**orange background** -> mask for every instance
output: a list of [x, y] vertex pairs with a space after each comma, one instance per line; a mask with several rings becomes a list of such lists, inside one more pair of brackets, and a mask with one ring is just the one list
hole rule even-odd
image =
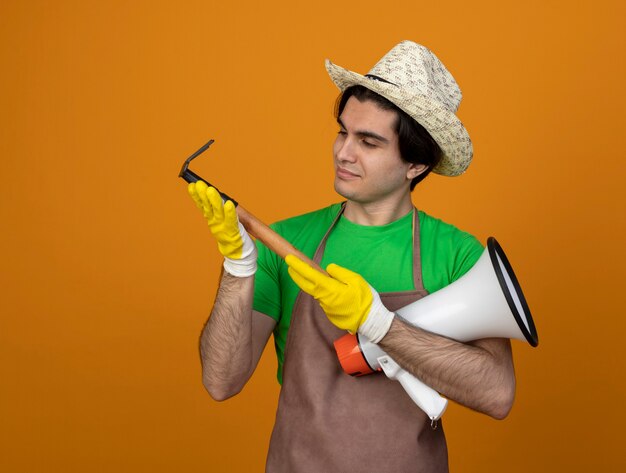
[[0, 7], [0, 220], [1, 224], [0, 429], [0, 470], [9, 472], [262, 471], [278, 395], [272, 346], [243, 394], [222, 404], [211, 400], [201, 385], [197, 339], [212, 304], [220, 268], [220, 256], [178, 173], [183, 160], [211, 137], [217, 140], [212, 149], [192, 166], [267, 223], [338, 201], [332, 189], [331, 146], [336, 129], [331, 109], [337, 92], [323, 68], [323, 58], [363, 73], [399, 40], [411, 39], [432, 48], [456, 77], [465, 95], [459, 112], [475, 143], [475, 161], [462, 178], [429, 177], [414, 193], [415, 205], [480, 237], [495, 235], [504, 247], [523, 286], [539, 330], [539, 348], [514, 341], [518, 391], [513, 413], [501, 423], [453, 405], [445, 416], [452, 472], [624, 471], [626, 462], [622, 446], [625, 426], [623, 285], [624, 249], [624, 3], [619, 1], [438, 2], [318, 1], [302, 6], [289, 2], [123, 1], [3, 1]]

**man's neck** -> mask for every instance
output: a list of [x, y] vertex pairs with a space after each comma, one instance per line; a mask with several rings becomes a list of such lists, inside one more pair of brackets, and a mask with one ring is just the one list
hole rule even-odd
[[345, 207], [344, 215], [350, 222], [361, 225], [372, 226], [380, 226], [393, 222], [406, 215], [413, 207], [409, 194], [400, 202], [384, 202], [362, 203], [348, 200]]

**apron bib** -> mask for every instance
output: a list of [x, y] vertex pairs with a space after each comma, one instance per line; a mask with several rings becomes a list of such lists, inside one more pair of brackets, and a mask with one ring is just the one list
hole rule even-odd
[[[381, 372], [355, 378], [343, 372], [332, 343], [346, 333], [330, 322], [318, 303], [309, 295], [301, 291], [296, 299], [286, 343], [282, 385], [275, 424], [270, 443], [266, 467], [268, 473], [323, 473], [359, 473], [448, 472], [447, 448], [442, 426], [434, 431], [425, 413], [416, 406], [398, 382], [390, 380]], [[418, 217], [414, 209], [413, 268], [415, 290], [380, 294], [381, 300], [388, 310], [394, 311], [427, 295], [422, 282]], [[328, 236], [342, 213], [342, 208], [319, 245], [313, 259], [317, 264], [321, 262]]]

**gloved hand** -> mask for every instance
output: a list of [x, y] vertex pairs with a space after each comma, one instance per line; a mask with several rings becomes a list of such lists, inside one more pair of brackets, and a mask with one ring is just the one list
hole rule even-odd
[[293, 255], [289, 255], [284, 259], [289, 267], [288, 271], [293, 280], [302, 290], [315, 298], [320, 304], [330, 321], [339, 328], [347, 330], [351, 333], [357, 332], [365, 336], [374, 343], [378, 343], [387, 333], [395, 315], [386, 309], [382, 303], [378, 294], [360, 275], [335, 264], [330, 264], [326, 269], [330, 277], [323, 274]]
[[255, 245], [238, 219], [234, 203], [229, 200], [224, 203], [220, 194], [215, 188], [207, 186], [203, 181], [188, 184], [188, 192], [207, 220], [211, 232], [217, 240], [219, 250], [225, 258], [224, 263], [225, 270], [233, 276], [244, 277], [253, 275], [257, 268], [257, 251]]

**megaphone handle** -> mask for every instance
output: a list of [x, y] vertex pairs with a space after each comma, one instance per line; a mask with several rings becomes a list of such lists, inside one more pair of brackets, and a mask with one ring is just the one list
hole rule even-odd
[[436, 423], [446, 410], [448, 401], [437, 392], [403, 369], [390, 357], [387, 355], [378, 358], [379, 364], [389, 379], [397, 380], [411, 398], [428, 416], [431, 420], [431, 425], [436, 429]]

